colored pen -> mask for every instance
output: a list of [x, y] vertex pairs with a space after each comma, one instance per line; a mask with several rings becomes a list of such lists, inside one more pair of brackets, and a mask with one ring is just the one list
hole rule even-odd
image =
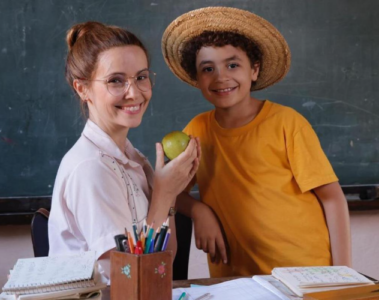
[[184, 291], [179, 298], [178, 300], [183, 300], [185, 298], [186, 294]]
[[146, 233], [145, 235], [146, 237], [148, 233], [150, 228], [150, 225], [148, 225], [146, 229]]
[[195, 299], [196, 300], [204, 300], [210, 298], [208, 297], [212, 295], [209, 293], [207, 293]]
[[127, 238], [126, 237], [123, 241], [122, 239], [122, 243], [124, 250], [124, 252], [129, 253], [130, 253], [130, 249]]
[[138, 241], [135, 249], [135, 254], [143, 254], [142, 248], [142, 244], [141, 241]]
[[138, 238], [137, 230], [137, 226], [135, 222], [134, 221], [132, 226], [133, 228], [133, 232], [135, 240], [136, 244], [137, 243], [139, 239]]
[[158, 237], [157, 239], [156, 237], [156, 244], [154, 249], [154, 253], [155, 252], [161, 251], [164, 240], [165, 239], [168, 228], [168, 224], [165, 222], [164, 222], [161, 228], [162, 228]]
[[151, 240], [149, 252], [147, 253], [153, 253], [154, 251], [154, 238], [151, 239]]
[[133, 240], [130, 233], [128, 231], [127, 233], [128, 237], [128, 241], [131, 255], [132, 254], [134, 254], [134, 245]]
[[171, 233], [171, 229], [168, 229], [168, 230], [165, 237], [161, 250], [161, 251], [165, 251], [167, 247], [168, 243]]
[[141, 231], [140, 240], [142, 245], [142, 249], [144, 253], [146, 239], [145, 234], [142, 232]]
[[153, 225], [152, 225], [149, 230], [148, 236], [147, 237], [145, 246], [144, 253], [147, 254], [149, 253], [151, 241], [154, 233]]
[[156, 231], [155, 238], [154, 236], [155, 242], [154, 246], [155, 245], [156, 247], [156, 244], [160, 235], [161, 231], [161, 227], [159, 227]]
[[146, 236], [147, 232], [147, 228], [146, 217], [143, 221], [143, 230], [142, 230], [145, 236]]

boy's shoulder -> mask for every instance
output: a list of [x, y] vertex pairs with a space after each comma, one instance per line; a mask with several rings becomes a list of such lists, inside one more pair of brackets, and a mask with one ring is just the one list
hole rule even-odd
[[212, 117], [214, 113], [214, 110], [210, 110], [212, 111], [207, 111], [199, 114], [197, 115], [188, 123], [183, 131], [187, 133], [188, 134], [193, 134], [197, 131], [202, 130], [207, 130], [210, 125]]
[[273, 114], [281, 114], [289, 116], [293, 116], [295, 117], [300, 116], [302, 115], [293, 108], [285, 105], [270, 101], [271, 100], [265, 100], [271, 105], [270, 110], [270, 115]]
[[211, 117], [214, 112], [214, 110], [210, 110], [210, 111], [203, 112], [199, 114], [192, 118], [192, 119], [188, 124], [192, 123], [196, 123], [200, 122], [202, 123], [207, 122], [211, 120]]
[[285, 124], [292, 124], [294, 123], [300, 126], [301, 125], [309, 125], [309, 123], [304, 116], [303, 116], [297, 111], [293, 108], [280, 104], [266, 100], [270, 106], [269, 111], [266, 116], [265, 120], [274, 120], [278, 122], [281, 122]]

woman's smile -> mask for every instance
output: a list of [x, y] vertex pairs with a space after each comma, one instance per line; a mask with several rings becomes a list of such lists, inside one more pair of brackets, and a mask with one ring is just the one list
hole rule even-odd
[[142, 108], [144, 104], [144, 102], [143, 102], [139, 104], [128, 105], [116, 106], [116, 108], [127, 114], [134, 115], [139, 114], [142, 110]]

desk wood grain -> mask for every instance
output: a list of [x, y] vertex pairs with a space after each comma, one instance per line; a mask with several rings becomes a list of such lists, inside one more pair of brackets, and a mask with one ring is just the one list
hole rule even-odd
[[[227, 281], [240, 278], [244, 278], [243, 276], [239, 276], [237, 277], [233, 277], [213, 278], [206, 278], [187, 280], [183, 280], [173, 281], [173, 288], [188, 287], [192, 284], [201, 285], [206, 285], [206, 286], [224, 282]], [[110, 300], [110, 287], [105, 288], [107, 289], [102, 290], [103, 293], [102, 300]]]

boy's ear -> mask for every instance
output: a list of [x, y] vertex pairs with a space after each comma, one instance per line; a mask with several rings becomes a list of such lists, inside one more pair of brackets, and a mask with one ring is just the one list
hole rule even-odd
[[251, 81], [254, 82], [257, 80], [259, 74], [260, 68], [260, 63], [258, 62], [254, 64], [251, 69]]
[[87, 95], [88, 91], [88, 87], [86, 83], [81, 80], [78, 79], [74, 79], [73, 84], [73, 86], [75, 90], [81, 99], [82, 101], [86, 102], [88, 99]]

